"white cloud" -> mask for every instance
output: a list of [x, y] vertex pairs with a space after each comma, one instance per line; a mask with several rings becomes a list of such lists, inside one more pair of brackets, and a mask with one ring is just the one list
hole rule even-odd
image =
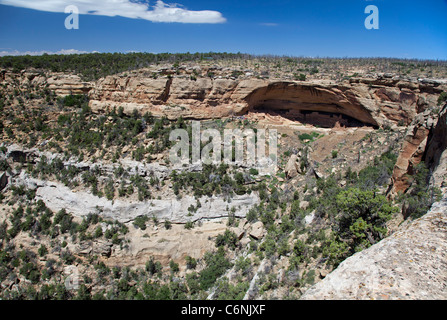
[[278, 24], [276, 23], [262, 23], [259, 25], [273, 27], [278, 26]]
[[83, 54], [88, 53], [90, 52], [73, 49], [61, 49], [61, 50], [54, 52], [42, 50], [40, 51], [20, 51], [16, 50], [8, 51], [0, 51], [0, 56], [16, 56], [29, 55], [33, 56], [47, 54], [67, 54], [65, 55], [72, 54]]
[[157, 0], [154, 6], [150, 6], [147, 2], [137, 2], [133, 0], [42, 0], [38, 1], [34, 0], [0, 0], [0, 4], [37, 10], [51, 12], [64, 12], [66, 7], [70, 5], [76, 6], [79, 10], [79, 14], [87, 14], [107, 16], [120, 16], [135, 19], [143, 19], [155, 22], [199, 23], [222, 23], [226, 21], [220, 12], [208, 10], [192, 11], [182, 7], [177, 4], [167, 4], [160, 0]]

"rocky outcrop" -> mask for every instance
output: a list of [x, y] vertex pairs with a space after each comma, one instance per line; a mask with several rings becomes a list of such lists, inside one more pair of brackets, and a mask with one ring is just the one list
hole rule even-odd
[[55, 91], [56, 95], [63, 96], [73, 94], [86, 94], [92, 89], [93, 85], [92, 83], [82, 81], [80, 77], [76, 75], [58, 74], [48, 78], [46, 81], [49, 89]]
[[290, 82], [274, 82], [260, 88], [253, 90], [246, 99], [249, 109], [254, 110], [258, 109], [267, 110], [278, 110], [285, 111], [285, 116], [294, 117], [300, 117], [302, 113], [304, 121], [308, 112], [321, 112], [335, 114], [341, 114], [357, 120], [365, 124], [377, 126], [379, 122], [373, 115], [375, 110], [371, 109], [368, 104], [364, 104], [358, 99], [358, 95], [352, 87], [348, 86], [307, 83], [306, 84]]
[[194, 119], [209, 119], [227, 117], [265, 110], [276, 112], [290, 119], [327, 126], [369, 125], [374, 127], [397, 124], [408, 125], [417, 115], [436, 103], [438, 95], [443, 91], [447, 91], [447, 81], [428, 79], [411, 79], [393, 75], [379, 75], [374, 78], [352, 78], [348, 81], [335, 83], [328, 80], [296, 81], [286, 81], [278, 79], [255, 78], [249, 73], [239, 79], [221, 70], [202, 69], [198, 66], [189, 70], [162, 68], [142, 69], [128, 73], [107, 76], [94, 82], [85, 82], [78, 75], [27, 70], [18, 75], [6, 70], [2, 75], [2, 83], [13, 83], [18, 81], [21, 85], [46, 87], [60, 96], [71, 94], [88, 94], [92, 111], [101, 112], [110, 109], [122, 107], [127, 114], [136, 109], [143, 113], [147, 111], [157, 116], [166, 116], [172, 120], [181, 116]]
[[98, 80], [89, 94], [92, 111], [101, 112], [107, 109], [122, 107], [129, 113], [136, 109], [142, 112], [150, 111], [154, 115], [164, 115], [174, 120], [181, 115], [186, 118], [207, 119], [240, 115], [252, 111], [266, 110], [278, 112], [289, 118], [310, 122], [312, 117], [337, 117], [333, 122], [327, 119], [331, 126], [341, 122], [347, 125], [354, 119], [357, 125], [381, 126], [387, 124], [409, 124], [416, 115], [423, 111], [430, 105], [434, 105], [438, 95], [447, 85], [440, 83], [425, 83], [399, 79], [384, 79], [352, 80], [348, 83], [338, 84], [317, 80], [310, 82], [283, 81], [252, 78], [239, 79], [218, 77], [214, 78], [207, 77], [191, 78], [185, 75], [151, 78], [143, 70], [129, 75], [114, 75]]
[[298, 163], [297, 165], [298, 156], [294, 154], [292, 155], [291, 155], [286, 165], [284, 170], [287, 178], [293, 178], [297, 176], [298, 174]]
[[430, 110], [417, 115], [414, 120], [407, 129], [403, 144], [393, 171], [391, 195], [395, 195], [404, 192], [410, 187], [408, 176], [413, 174], [415, 166], [424, 161], [427, 166], [433, 175], [433, 184], [438, 187], [446, 187], [445, 183], [447, 156], [447, 143], [446, 139], [447, 133], [446, 123], [447, 107], [445, 106], [437, 115]]
[[[110, 201], [105, 198], [101, 198], [85, 191], [74, 192], [69, 188], [60, 183], [40, 180], [31, 178], [23, 172], [19, 176], [14, 178], [14, 183], [18, 185], [24, 185], [31, 189], [36, 190], [36, 199], [43, 200], [46, 206], [55, 212], [64, 209], [78, 217], [82, 217], [94, 212], [101, 216], [122, 222], [128, 222], [133, 220], [139, 216], [146, 216], [155, 218], [160, 221], [169, 221], [173, 223], [178, 223], [195, 222], [195, 221], [228, 217], [234, 209], [235, 217], [244, 217], [253, 206], [259, 202], [258, 194], [254, 193], [234, 197], [228, 201], [222, 197], [201, 197], [197, 199], [192, 196], [186, 196], [180, 199], [176, 198], [169, 199], [142, 201], [135, 202], [118, 199]], [[191, 212], [190, 207], [196, 208]], [[197, 205], [199, 200], [200, 206]]]
[[249, 234], [252, 237], [259, 240], [260, 239], [266, 234], [266, 231], [262, 222], [261, 221], [257, 221], [252, 225], [251, 230]]
[[113, 246], [112, 242], [106, 240], [100, 239], [98, 239], [94, 241], [83, 241], [77, 245], [76, 244], [75, 252], [80, 255], [84, 255], [84, 256], [92, 254], [94, 255], [98, 255], [106, 257], [110, 257], [110, 256], [112, 252], [112, 246]]
[[444, 105], [443, 109], [439, 112], [438, 120], [436, 124], [430, 132], [427, 138], [427, 145], [424, 158], [426, 164], [432, 173], [432, 178], [431, 182], [433, 186], [437, 187], [446, 192], [447, 186], [447, 105]]
[[3, 75], [0, 79], [4, 84], [9, 84], [18, 83], [22, 86], [32, 86], [34, 87], [39, 86], [43, 88], [45, 87], [52, 91], [59, 96], [64, 96], [72, 94], [87, 94], [93, 88], [94, 84], [93, 82], [87, 82], [82, 80], [79, 76], [60, 72], [55, 73], [39, 71], [38, 70], [28, 69], [30, 70], [25, 70], [20, 73], [16, 73], [4, 70]]
[[404, 193], [410, 185], [408, 178], [414, 171], [414, 169], [422, 160], [427, 142], [428, 135], [433, 125], [434, 120], [431, 116], [429, 112], [425, 112], [417, 117], [407, 129], [401, 150], [393, 170], [392, 181], [392, 194]]
[[321, 281], [305, 292], [301, 299], [392, 299], [437, 299], [442, 300], [447, 299], [447, 197], [442, 201], [434, 204], [427, 214], [369, 248], [355, 254], [344, 261], [331, 273]]
[[194, 228], [187, 229], [182, 225], [176, 224], [172, 224], [171, 228], [167, 229], [162, 225], [155, 226], [151, 224], [145, 230], [135, 229], [130, 226], [130, 231], [126, 238], [126, 248], [114, 245], [112, 248], [112, 252], [105, 262], [109, 266], [123, 266], [140, 267], [144, 268], [146, 263], [152, 258], [167, 267], [172, 260], [179, 264], [181, 271], [186, 271], [186, 266], [185, 259], [187, 255], [196, 259], [201, 259], [206, 252], [215, 250], [215, 237], [220, 234], [224, 233], [228, 226], [220, 221], [209, 221], [201, 223], [197, 223]]
[[266, 83], [262, 80], [245, 80], [239, 81], [228, 79], [219, 79], [201, 78], [194, 80], [187, 78], [174, 77], [156, 78], [141, 78], [137, 76], [109, 76], [98, 81], [90, 94], [90, 106], [93, 111], [100, 112], [104, 110], [122, 107], [125, 113], [129, 113], [136, 109], [143, 113], [147, 111], [159, 116], [164, 115], [171, 119], [176, 119], [181, 115], [186, 118], [205, 119], [226, 117], [240, 113], [243, 109], [244, 105], [241, 98], [245, 97], [253, 88]]

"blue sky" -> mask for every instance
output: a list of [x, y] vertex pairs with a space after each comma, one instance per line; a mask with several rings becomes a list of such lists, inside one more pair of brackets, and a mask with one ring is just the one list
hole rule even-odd
[[[194, 1], [188, 0], [160, 1], [155, 9], [156, 1], [118, 0], [111, 1], [103, 0], [91, 1], [91, 6], [79, 7], [81, 13], [95, 11], [97, 14], [80, 14], [78, 30], [67, 30], [63, 24], [67, 16], [63, 9], [66, 5], [81, 3], [77, 0], [32, 1], [28, 0], [0, 0], [0, 54], [52, 52], [127, 52], [131, 51], [150, 52], [242, 52], [246, 53], [319, 57], [391, 57], [447, 60], [447, 0], [405, 1], [379, 0], [350, 0], [342, 1], [326, 0], [304, 1], [280, 0], [276, 1], [252, 0], [228, 0], [224, 1], [206, 0]], [[367, 5], [375, 5], [379, 10], [379, 30], [367, 30], [363, 24], [367, 16], [364, 12]], [[28, 8], [39, 6], [38, 10]]]

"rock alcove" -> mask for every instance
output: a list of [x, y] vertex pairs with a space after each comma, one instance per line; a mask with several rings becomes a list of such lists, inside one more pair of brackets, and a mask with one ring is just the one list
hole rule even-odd
[[269, 114], [279, 115], [288, 119], [305, 123], [329, 128], [338, 125], [345, 127], [352, 127], [367, 126], [378, 127], [377, 123], [371, 115], [370, 111], [353, 95], [336, 87], [330, 89], [313, 85], [300, 84], [293, 82], [277, 82], [257, 89], [252, 92], [246, 97], [247, 107], [243, 112], [261, 112]]

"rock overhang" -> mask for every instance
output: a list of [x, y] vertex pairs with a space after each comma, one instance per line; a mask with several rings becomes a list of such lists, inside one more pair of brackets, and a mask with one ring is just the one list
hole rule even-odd
[[286, 111], [291, 118], [303, 116], [304, 119], [307, 113], [312, 112], [327, 114], [342, 115], [356, 120], [361, 124], [377, 127], [378, 123], [366, 106], [364, 106], [355, 93], [350, 88], [341, 86], [326, 86], [310, 83], [303, 84], [295, 82], [287, 82], [279, 81], [270, 83], [266, 86], [253, 90], [246, 98], [247, 106], [248, 110], [255, 111], [260, 109], [277, 110]]

